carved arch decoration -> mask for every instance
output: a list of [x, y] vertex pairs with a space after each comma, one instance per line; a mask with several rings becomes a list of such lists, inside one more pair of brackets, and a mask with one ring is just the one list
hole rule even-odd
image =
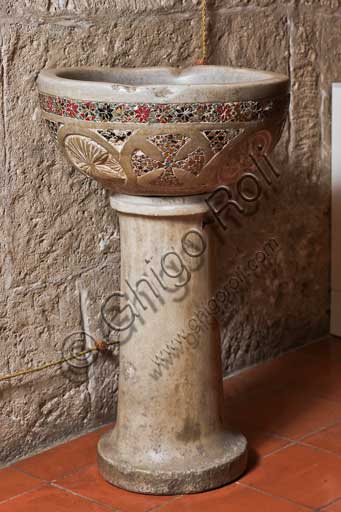
[[231, 183], [244, 171], [255, 167], [250, 155], [261, 156], [262, 152], [268, 154], [279, 137], [282, 124], [271, 133], [267, 123], [249, 128], [211, 125], [206, 125], [204, 130], [198, 125], [189, 127], [179, 124], [160, 126], [135, 126], [105, 125], [100, 127], [94, 123], [85, 126], [77, 122], [69, 122], [65, 124], [58, 123], [54, 126], [50, 125], [69, 162], [86, 176], [94, 179], [110, 190], [131, 193], [158, 195], [196, 193], [201, 193], [211, 190], [217, 186]]

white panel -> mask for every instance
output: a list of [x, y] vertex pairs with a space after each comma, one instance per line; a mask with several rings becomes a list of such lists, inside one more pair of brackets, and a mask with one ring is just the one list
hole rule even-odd
[[332, 248], [332, 262], [331, 277], [332, 281], [331, 306], [331, 333], [341, 337], [341, 83], [334, 83], [332, 91]]

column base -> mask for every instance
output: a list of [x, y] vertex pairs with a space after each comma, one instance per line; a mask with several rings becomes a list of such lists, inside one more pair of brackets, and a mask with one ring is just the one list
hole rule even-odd
[[221, 448], [221, 455], [210, 458], [202, 457], [200, 462], [183, 459], [180, 464], [176, 463], [163, 464], [159, 469], [154, 465], [153, 469], [146, 467], [137, 467], [119, 459], [112, 438], [112, 433], [108, 432], [102, 437], [98, 445], [98, 463], [100, 472], [106, 481], [118, 487], [134, 492], [158, 495], [170, 495], [194, 493], [206, 491], [222, 486], [237, 479], [246, 469], [247, 463], [247, 442], [245, 437], [239, 433], [226, 432], [218, 441]]

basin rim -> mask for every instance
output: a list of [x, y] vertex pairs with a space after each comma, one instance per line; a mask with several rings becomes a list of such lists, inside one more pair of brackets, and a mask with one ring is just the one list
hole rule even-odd
[[[133, 68], [115, 67], [66, 67], [41, 70], [38, 79], [38, 86], [41, 93], [81, 100], [133, 103], [154, 103], [158, 104], [202, 102], [220, 102], [244, 100], [255, 100], [288, 94], [289, 88], [289, 80], [287, 76], [282, 74], [259, 70], [215, 65], [205, 65], [180, 68], [172, 67], [137, 67]], [[212, 79], [212, 83], [180, 83], [179, 80], [202, 79], [207, 80], [209, 75], [214, 73], [222, 80], [224, 75], [234, 77], [234, 81], [218, 83]], [[123, 77], [135, 81], [135, 83], [121, 83], [108, 80], [110, 74]], [[153, 76], [159, 76], [162, 83], [146, 83], [136, 84], [137, 79], [148, 80], [148, 75]], [[103, 77], [103, 80], [72, 78], [77, 75], [81, 77], [87, 74], [92, 78]]]

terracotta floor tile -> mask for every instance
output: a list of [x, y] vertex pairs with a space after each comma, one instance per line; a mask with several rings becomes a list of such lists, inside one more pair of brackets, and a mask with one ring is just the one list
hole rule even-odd
[[249, 398], [256, 392], [283, 389], [290, 387], [299, 387], [324, 398], [341, 400], [341, 342], [336, 342], [330, 339], [325, 339], [315, 343], [310, 344], [298, 350], [292, 351], [240, 373], [224, 381], [224, 386], [226, 397], [237, 395], [239, 400]]
[[300, 378], [294, 380], [296, 385], [300, 386], [302, 390], [320, 397], [338, 401], [341, 401], [341, 343], [331, 339], [315, 343], [309, 345], [301, 351], [304, 361]]
[[341, 500], [338, 500], [338, 501], [330, 505], [324, 509], [323, 508], [323, 512], [341, 512]]
[[[224, 380], [224, 390], [226, 397], [233, 396], [237, 396], [239, 400], [248, 398], [256, 392], [283, 387], [298, 373], [298, 367], [295, 373], [295, 366], [299, 367], [299, 363], [296, 363], [297, 357], [290, 353], [270, 361], [265, 362], [261, 364], [246, 370]], [[290, 366], [292, 370], [290, 375], [287, 371]]]
[[60, 445], [27, 459], [21, 461], [14, 465], [15, 468], [22, 470], [34, 476], [50, 481], [55, 480], [64, 476], [72, 473], [88, 465], [93, 465], [96, 461], [96, 448], [98, 440], [103, 433], [112, 427], [107, 426], [79, 438]]
[[0, 505], [0, 512], [71, 512], [101, 512], [108, 511], [108, 509], [84, 499], [61, 490], [49, 486], [45, 486], [35, 491], [30, 492], [6, 502]]
[[234, 485], [225, 487], [217, 490], [199, 494], [185, 496], [167, 504], [160, 509], [160, 512], [251, 512], [305, 512], [309, 509], [288, 502], [282, 499], [269, 496], [252, 489]]
[[249, 448], [257, 452], [261, 456], [268, 455], [268, 454], [285, 446], [290, 442], [284, 439], [277, 438], [258, 429], [254, 429], [252, 426], [248, 429], [244, 429], [243, 433], [247, 437]]
[[246, 425], [255, 428], [260, 429], [264, 432], [268, 432], [292, 439], [296, 439], [308, 434], [329, 426], [341, 419], [341, 402], [333, 401], [311, 395], [298, 389], [282, 389], [280, 390], [270, 390], [267, 392], [260, 392], [253, 395], [252, 399], [241, 401], [229, 398], [226, 401], [225, 412], [227, 419], [230, 415], [233, 424], [240, 424], [244, 431]]
[[[303, 375], [303, 376], [308, 378], [310, 384], [312, 384], [317, 376], [335, 377], [335, 383], [336, 381], [336, 377], [340, 376], [341, 364], [341, 343], [333, 341], [332, 339], [327, 339], [319, 342], [310, 344], [296, 352]], [[304, 379], [301, 379], [300, 383], [304, 385]]]
[[[249, 471], [239, 482], [211, 492], [179, 497], [168, 496], [160, 497], [131, 493], [112, 486], [104, 481], [98, 473], [96, 465], [96, 445], [99, 437], [107, 427], [17, 463], [11, 468], [0, 470], [0, 512], [97, 512], [108, 510], [143, 512], [156, 509], [162, 512], [220, 512], [302, 512], [306, 511], [341, 512], [341, 407], [341, 340], [327, 338], [243, 372], [224, 382], [226, 401], [226, 416], [231, 425], [245, 434], [249, 443]], [[63, 489], [42, 484], [42, 480], [56, 481]], [[306, 445], [298, 444], [288, 446], [293, 441], [301, 440]]]
[[262, 460], [262, 464], [247, 474], [241, 481], [271, 494], [287, 498], [299, 504], [314, 508], [322, 507], [341, 496], [341, 458], [334, 454], [320, 451], [309, 447], [296, 445], [284, 449]]
[[327, 360], [333, 364], [341, 364], [341, 339], [334, 338], [330, 336], [317, 342], [311, 343], [300, 349], [307, 356], [315, 357], [319, 360]]
[[341, 401], [341, 367], [337, 373], [333, 373], [325, 374], [316, 375], [316, 379], [310, 383], [306, 382], [302, 384], [301, 389], [306, 392], [315, 395], [313, 396], [324, 398], [330, 400], [337, 401]]
[[3, 501], [12, 497], [23, 493], [38, 487], [43, 483], [37, 479], [19, 472], [12, 468], [5, 468], [0, 470], [0, 501]]
[[259, 464], [262, 458], [267, 455], [292, 443], [291, 440], [282, 439], [253, 426], [247, 419], [246, 421], [238, 420], [233, 421], [230, 425], [233, 429], [242, 432], [248, 440], [248, 449], [249, 467], [253, 467], [255, 464]]
[[318, 433], [303, 439], [303, 442], [321, 448], [331, 451], [337, 454], [341, 455], [341, 422], [338, 425], [328, 428]]
[[156, 496], [139, 494], [126, 491], [113, 486], [103, 480], [99, 474], [96, 466], [92, 466], [83, 470], [57, 482], [57, 484], [78, 494], [95, 500], [100, 503], [105, 504], [118, 509], [123, 512], [143, 512], [175, 498], [171, 496]]
[[286, 446], [291, 442], [286, 440], [285, 440], [274, 437], [270, 434], [265, 433], [260, 430], [254, 429], [253, 427], [243, 430], [243, 434], [246, 436], [248, 443], [248, 466], [252, 468], [256, 465], [260, 464], [264, 456], [269, 454]]

